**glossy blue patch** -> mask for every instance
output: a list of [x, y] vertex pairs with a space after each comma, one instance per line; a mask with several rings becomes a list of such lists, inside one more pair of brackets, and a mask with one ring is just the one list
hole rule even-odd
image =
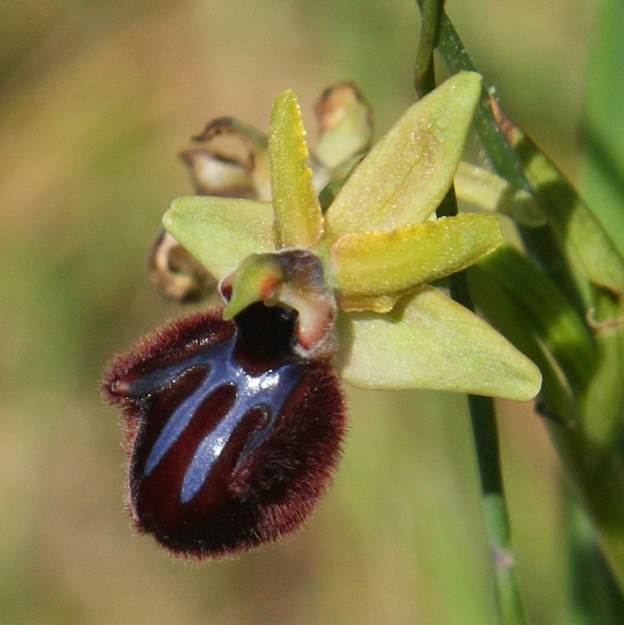
[[206, 369], [206, 376], [197, 389], [186, 398], [172, 413], [149, 453], [143, 471], [143, 477], [149, 477], [192, 420], [197, 411], [211, 394], [220, 387], [230, 384], [235, 390], [235, 398], [229, 410], [210, 433], [199, 443], [184, 476], [180, 497], [181, 503], [188, 503], [200, 490], [207, 479], [212, 468], [231, 437], [246, 415], [253, 409], [261, 408], [266, 411], [268, 421], [262, 429], [251, 435], [241, 453], [241, 458], [245, 457], [260, 445], [270, 432], [287, 399], [299, 383], [304, 367], [295, 363], [286, 363], [257, 375], [249, 374], [234, 358], [235, 335], [230, 339], [197, 353], [183, 361], [146, 375], [132, 384], [131, 393], [136, 396], [146, 395], [175, 383], [183, 374], [193, 368], [200, 367]]

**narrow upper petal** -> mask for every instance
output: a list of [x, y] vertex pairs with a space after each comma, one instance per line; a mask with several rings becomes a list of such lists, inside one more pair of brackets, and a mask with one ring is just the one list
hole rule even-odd
[[275, 236], [278, 247], [288, 247], [307, 248], [313, 245], [320, 239], [323, 229], [323, 218], [320, 204], [312, 180], [312, 172], [308, 164], [309, 154], [299, 105], [293, 90], [288, 90], [279, 96], [275, 103], [272, 116], [269, 143], [273, 205], [275, 213]]
[[331, 254], [331, 265], [338, 288], [343, 296], [389, 294], [406, 290], [442, 278], [465, 268], [498, 247], [503, 241], [497, 217], [473, 214], [455, 216], [403, 227], [390, 231], [344, 235], [334, 244]]

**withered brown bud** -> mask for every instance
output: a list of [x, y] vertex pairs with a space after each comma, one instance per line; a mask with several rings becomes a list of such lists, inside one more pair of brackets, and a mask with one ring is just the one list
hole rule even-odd
[[188, 166], [198, 194], [266, 200], [270, 200], [270, 176], [267, 153], [267, 139], [263, 133], [231, 117], [222, 117], [214, 120], [207, 125], [203, 132], [193, 137], [191, 145], [180, 152], [180, 156]]
[[372, 109], [356, 86], [349, 82], [342, 82], [331, 86], [324, 90], [315, 107], [315, 111], [319, 126], [319, 136], [314, 151], [315, 158], [325, 167], [331, 170], [367, 151], [370, 146], [372, 137]]
[[161, 231], [150, 252], [148, 264], [149, 276], [152, 282], [169, 298], [176, 301], [185, 302], [197, 301], [215, 289], [217, 281], [169, 234], [165, 230]]
[[[190, 170], [196, 194], [266, 200], [270, 200], [270, 177], [267, 153], [267, 138], [263, 133], [231, 117], [221, 117], [210, 122], [201, 133], [193, 137], [190, 145], [179, 154]], [[162, 230], [150, 251], [148, 264], [150, 279], [168, 298], [183, 302], [197, 301], [215, 290], [216, 282], [208, 272], [169, 234]]]

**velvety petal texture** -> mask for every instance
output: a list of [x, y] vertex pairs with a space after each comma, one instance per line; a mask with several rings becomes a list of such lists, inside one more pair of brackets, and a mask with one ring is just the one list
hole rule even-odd
[[[337, 84], [325, 93], [317, 109], [321, 132], [316, 150], [310, 158], [299, 105], [292, 90], [279, 95], [274, 107], [269, 138], [229, 117], [213, 121], [183, 154], [200, 195], [176, 199], [162, 220], [169, 238], [160, 240], [153, 257], [161, 274], [182, 272], [165, 286], [183, 297], [190, 289], [216, 281], [226, 307], [184, 317], [162, 328], [115, 359], [104, 377], [103, 392], [107, 400], [124, 408], [129, 461], [129, 499], [136, 526], [176, 554], [200, 558], [232, 555], [292, 532], [303, 523], [330, 482], [340, 454], [345, 428], [345, 409], [336, 371], [348, 382], [368, 389], [432, 389], [528, 400], [539, 392], [542, 377], [535, 365], [483, 320], [427, 284], [463, 269], [493, 251], [503, 241], [496, 216], [469, 214], [437, 219], [431, 217], [453, 182], [481, 91], [481, 76], [468, 71], [455, 75], [411, 107], [358, 165], [371, 139], [370, 108], [349, 83]], [[490, 209], [498, 209], [509, 190], [487, 181]], [[180, 245], [201, 264], [173, 263]], [[207, 196], [201, 193], [242, 194], [249, 199]], [[475, 186], [475, 174], [466, 182], [470, 192]], [[322, 195], [324, 214], [317, 192], [328, 183]]]
[[338, 460], [345, 427], [344, 405], [336, 378], [327, 361], [296, 358], [290, 348], [294, 317], [283, 309], [254, 305], [241, 314], [235, 323], [224, 321], [217, 309], [182, 318], [142, 340], [127, 354], [117, 357], [106, 375], [103, 390], [108, 400], [124, 407], [129, 454], [129, 492], [133, 516], [139, 530], [153, 535], [163, 545], [179, 555], [198, 557], [229, 555], [275, 539], [296, 529], [307, 517], [329, 483]]

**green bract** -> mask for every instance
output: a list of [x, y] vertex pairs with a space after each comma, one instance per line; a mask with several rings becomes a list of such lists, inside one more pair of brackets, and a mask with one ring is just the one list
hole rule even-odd
[[[300, 311], [302, 354], [334, 354], [334, 362], [349, 383], [366, 388], [418, 388], [439, 389], [527, 400], [536, 396], [541, 384], [541, 373], [527, 358], [484, 321], [428, 284], [469, 266], [498, 247], [502, 241], [497, 216], [467, 214], [436, 220], [432, 215], [448, 191], [456, 173], [480, 93], [482, 77], [470, 71], [457, 74], [408, 109], [396, 125], [357, 166], [323, 216], [313, 181], [299, 105], [291, 90], [276, 99], [268, 147], [272, 173], [272, 203], [216, 197], [178, 198], [164, 217], [165, 228], [219, 280], [224, 280], [229, 294], [224, 315], [230, 317], [254, 301], [287, 305]], [[331, 162], [328, 145], [341, 148], [336, 161], [348, 164], [369, 141], [365, 104], [351, 98], [334, 129], [326, 129], [321, 150], [325, 164]], [[322, 337], [324, 348], [315, 352], [315, 337]], [[332, 170], [327, 169], [324, 178], [332, 179]]]

